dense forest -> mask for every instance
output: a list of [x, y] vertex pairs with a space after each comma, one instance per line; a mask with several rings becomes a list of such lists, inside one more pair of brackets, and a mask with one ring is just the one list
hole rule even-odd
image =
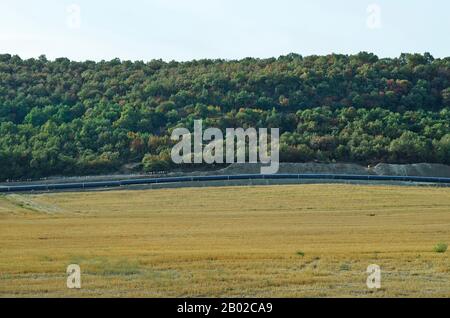
[[403, 163], [430, 162], [450, 164], [450, 58], [436, 59], [429, 54], [403, 54], [398, 58], [380, 58], [372, 54], [363, 52], [356, 55], [303, 56], [295, 54], [268, 59], [218, 60], [202, 60], [187, 62], [139, 61], [133, 62], [120, 60], [75, 62], [62, 57], [50, 62], [45, 56], [26, 60], [7, 54], [0, 55], [0, 179], [36, 178], [53, 175], [91, 174], [113, 172], [128, 163], [142, 163], [142, 168], [147, 171], [169, 169], [173, 167], [169, 155], [172, 144], [169, 137], [175, 127], [192, 128], [194, 119], [204, 119], [204, 127], [269, 127], [280, 128], [281, 140], [280, 161], [291, 162], [319, 161], [357, 162], [367, 164], [381, 162]]

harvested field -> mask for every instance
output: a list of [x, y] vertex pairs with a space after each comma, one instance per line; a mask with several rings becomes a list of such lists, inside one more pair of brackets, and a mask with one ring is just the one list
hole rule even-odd
[[[165, 189], [161, 190], [65, 193], [0, 197], [0, 296], [28, 297], [32, 296], [55, 297], [95, 296], [130, 297], [236, 297], [385, 297], [389, 296], [408, 297], [448, 297], [450, 293], [450, 264], [448, 252], [438, 253], [433, 248], [439, 243], [450, 243], [450, 188], [343, 185], [286, 185], [280, 186]], [[68, 264], [79, 264], [82, 272], [82, 288], [78, 290], [67, 289], [65, 271]], [[378, 290], [368, 290], [366, 267], [377, 263], [382, 269], [382, 287]]]

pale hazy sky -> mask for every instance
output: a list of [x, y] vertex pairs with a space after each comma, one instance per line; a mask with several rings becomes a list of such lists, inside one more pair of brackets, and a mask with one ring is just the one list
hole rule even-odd
[[450, 56], [450, 0], [309, 0], [140, 0], [117, 1], [111, 0], [27, 0], [0, 0], [0, 53], [19, 54], [22, 58], [35, 57], [44, 54], [51, 59], [61, 56], [76, 60], [99, 60], [116, 58], [147, 61], [156, 58], [182, 60], [209, 58], [277, 57], [293, 52], [303, 55], [337, 53], [356, 53], [360, 51], [370, 51], [382, 57], [397, 56], [402, 52], [430, 52], [436, 57]]

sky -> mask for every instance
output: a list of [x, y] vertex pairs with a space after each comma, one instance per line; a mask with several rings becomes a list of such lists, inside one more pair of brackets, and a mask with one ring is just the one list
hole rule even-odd
[[124, 60], [148, 60], [157, 59], [182, 61], [206, 58], [241, 59], [247, 57], [276, 57], [294, 52], [303, 55], [339, 53], [350, 54], [366, 51], [374, 53], [381, 57], [398, 57], [402, 52], [415, 53], [429, 52], [436, 57], [450, 57], [450, 1], [445, 0], [287, 0], [114, 0], [0, 0], [0, 53], [17, 54], [23, 58], [37, 57], [43, 54], [48, 58], [67, 57], [76, 61], [120, 58]]

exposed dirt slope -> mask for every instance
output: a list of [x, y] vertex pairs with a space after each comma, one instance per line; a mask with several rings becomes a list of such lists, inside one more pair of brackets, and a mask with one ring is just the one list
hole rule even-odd
[[[450, 166], [439, 164], [430, 164], [426, 163], [402, 165], [392, 164], [379, 164], [373, 167], [368, 167], [356, 164], [348, 163], [280, 163], [279, 173], [308, 174], [339, 174], [362, 175], [385, 175], [437, 177], [450, 177]], [[215, 170], [208, 170], [188, 172], [177, 171], [164, 174], [117, 174], [93, 176], [65, 177], [54, 177], [43, 180], [26, 181], [18, 182], [0, 182], [0, 186], [17, 185], [31, 183], [35, 184], [85, 182], [102, 181], [121, 180], [131, 178], [135, 179], [140, 178], [147, 178], [169, 176], [176, 176], [215, 175], [257, 174], [261, 172], [261, 164], [232, 164], [226, 168]]]
[[[450, 166], [439, 164], [431, 164], [425, 163], [401, 165], [397, 164], [379, 164], [373, 167], [367, 167], [356, 164], [346, 163], [334, 163], [330, 164], [318, 163], [281, 163], [280, 166], [279, 173], [297, 173], [301, 174], [318, 173], [343, 174], [366, 175], [420, 176], [437, 177], [450, 177]], [[233, 164], [226, 168], [219, 171], [222, 174], [245, 174], [260, 173], [260, 164]]]
[[390, 175], [413, 176], [417, 176], [440, 177], [450, 177], [450, 166], [439, 164], [435, 164], [422, 163], [418, 164], [401, 165], [389, 164], [379, 164], [372, 169], [378, 175]]

